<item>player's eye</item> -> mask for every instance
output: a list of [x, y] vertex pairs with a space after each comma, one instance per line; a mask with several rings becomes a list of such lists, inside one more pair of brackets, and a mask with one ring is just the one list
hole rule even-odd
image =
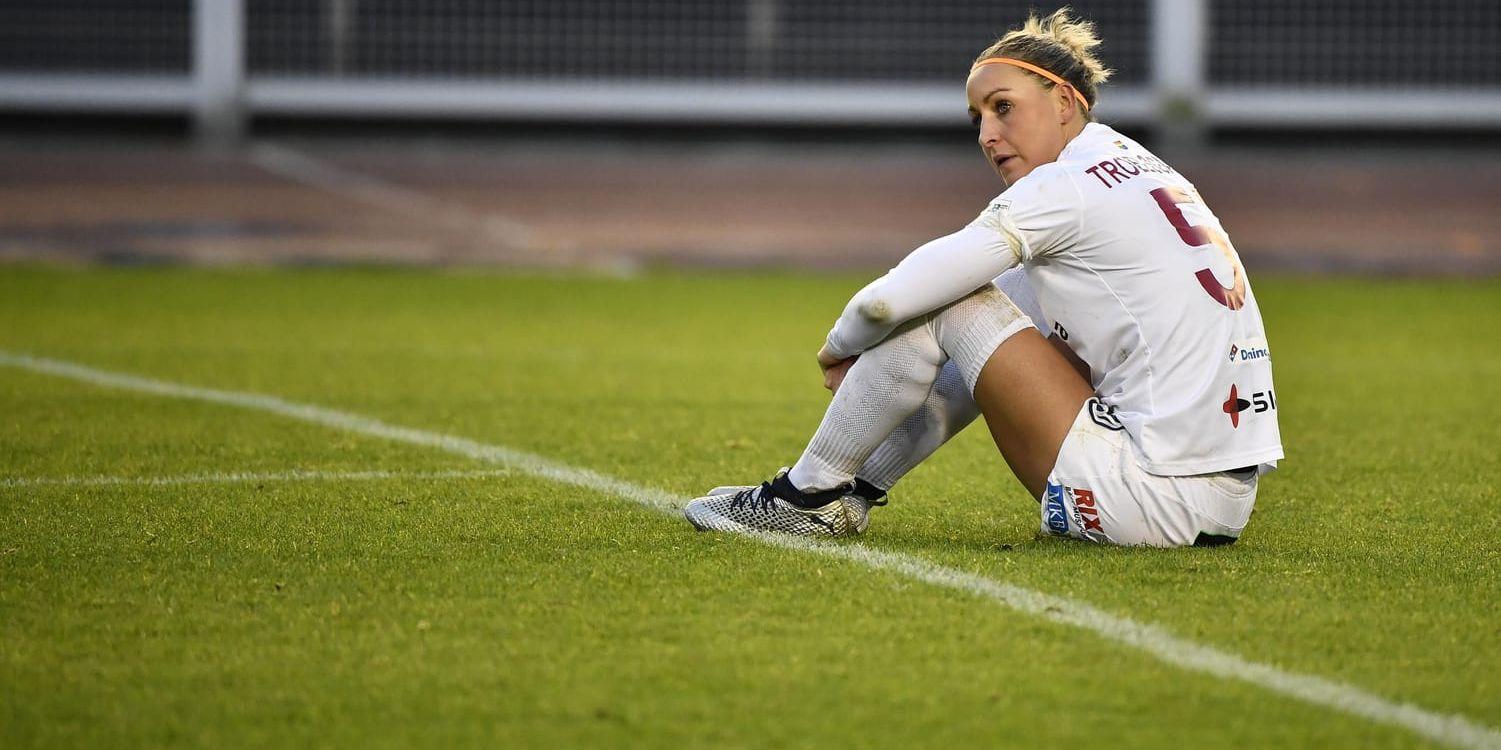
[[1003, 100], [997, 100], [995, 104], [995, 109], [998, 115], [1003, 115], [1010, 111], [1012, 104], [1007, 100], [1001, 99]]

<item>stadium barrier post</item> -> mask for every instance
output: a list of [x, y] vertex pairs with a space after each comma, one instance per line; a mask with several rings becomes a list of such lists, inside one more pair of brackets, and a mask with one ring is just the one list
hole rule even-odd
[[1207, 0], [1152, 0], [1150, 24], [1150, 81], [1156, 108], [1156, 130], [1159, 150], [1172, 155], [1192, 155], [1204, 150], [1208, 138], [1203, 103], [1207, 87], [1207, 37], [1209, 29], [1209, 12]]
[[245, 78], [245, 16], [243, 0], [193, 0], [193, 64], [194, 86], [193, 119], [195, 135], [200, 146], [213, 151], [222, 151], [237, 147], [245, 135], [245, 109], [244, 100]]

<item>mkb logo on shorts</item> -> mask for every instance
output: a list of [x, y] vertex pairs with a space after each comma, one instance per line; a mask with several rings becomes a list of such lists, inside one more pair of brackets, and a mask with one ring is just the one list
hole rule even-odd
[[1065, 490], [1062, 485], [1049, 482], [1046, 487], [1043, 508], [1045, 522], [1049, 531], [1056, 535], [1068, 535], [1068, 513], [1063, 500]]
[[1104, 404], [1097, 398], [1090, 398], [1086, 403], [1091, 420], [1098, 425], [1114, 431], [1119, 431], [1125, 429], [1115, 415], [1116, 407]]

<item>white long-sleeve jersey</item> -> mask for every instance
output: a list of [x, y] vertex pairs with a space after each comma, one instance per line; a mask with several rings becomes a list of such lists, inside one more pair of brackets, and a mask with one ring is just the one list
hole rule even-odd
[[1269, 466], [1282, 457], [1270, 353], [1258, 307], [1243, 268], [1220, 223], [1187, 179], [1135, 142], [1104, 125], [1092, 122], [1064, 148], [1057, 161], [1038, 167], [1004, 192], [964, 229], [924, 245], [853, 298], [829, 334], [825, 348], [837, 357], [853, 356], [880, 342], [899, 324], [965, 297], [1014, 265], [1022, 264], [1047, 320], [1034, 322], [1053, 331], [1090, 367], [1094, 388], [1133, 440], [1142, 469], [1163, 476], [1201, 474], [1255, 465]]

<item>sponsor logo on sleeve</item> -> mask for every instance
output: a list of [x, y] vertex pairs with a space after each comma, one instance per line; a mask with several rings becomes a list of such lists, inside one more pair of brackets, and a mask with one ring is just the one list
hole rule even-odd
[[995, 199], [982, 211], [982, 215], [996, 215], [1010, 208], [1011, 204], [1011, 199]]
[[1065, 489], [1062, 485], [1049, 482], [1046, 487], [1043, 506], [1044, 521], [1050, 533], [1057, 535], [1067, 535], [1069, 527], [1067, 518], [1068, 512], [1064, 503], [1064, 495]]
[[1229, 418], [1233, 429], [1238, 428], [1241, 418], [1241, 414], [1249, 410], [1253, 414], [1260, 414], [1275, 410], [1277, 406], [1274, 392], [1271, 388], [1261, 391], [1252, 392], [1249, 399], [1242, 397], [1242, 393], [1238, 389], [1238, 385], [1232, 383], [1228, 397], [1221, 405], [1221, 409]]

